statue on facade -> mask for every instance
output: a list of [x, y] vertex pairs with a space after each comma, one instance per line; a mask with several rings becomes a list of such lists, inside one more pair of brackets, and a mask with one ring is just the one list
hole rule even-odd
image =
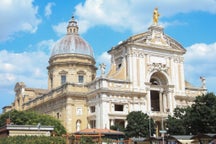
[[153, 22], [156, 26], [158, 24], [158, 20], [160, 15], [158, 11], [158, 8], [155, 8], [153, 14]]
[[101, 76], [104, 76], [105, 74], [106, 65], [103, 63], [102, 62], [99, 66], [101, 71]]
[[80, 131], [80, 124], [81, 126], [80, 122], [81, 124], [80, 120], [78, 120], [76, 126], [76, 130], [79, 131]]
[[200, 76], [201, 82], [202, 82], [202, 86], [200, 87], [205, 88], [206, 88], [206, 81], [205, 77]]

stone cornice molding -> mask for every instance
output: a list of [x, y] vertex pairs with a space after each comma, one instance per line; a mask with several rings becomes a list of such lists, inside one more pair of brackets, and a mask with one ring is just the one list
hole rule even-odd
[[184, 100], [192, 102], [197, 98], [190, 96], [183, 96], [177, 95], [176, 94], [175, 99], [180, 100]]

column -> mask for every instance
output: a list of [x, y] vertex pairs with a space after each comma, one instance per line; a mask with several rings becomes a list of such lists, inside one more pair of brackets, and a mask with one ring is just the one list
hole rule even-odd
[[173, 101], [171, 92], [168, 93], [169, 105], [170, 113], [174, 112], [173, 111], [173, 107], [174, 107], [173, 103], [175, 103]]
[[164, 112], [167, 112], [167, 92], [164, 92], [163, 97], [163, 108]]
[[148, 90], [147, 95], [147, 111], [151, 111], [151, 97], [150, 90]]
[[110, 119], [111, 123], [110, 122], [110, 126], [113, 126], [114, 124], [114, 119]]
[[163, 112], [163, 95], [161, 91], [160, 90], [159, 97], [160, 108], [160, 112]]
[[126, 127], [128, 123], [125, 119], [125, 123], [124, 127], [126, 128]]

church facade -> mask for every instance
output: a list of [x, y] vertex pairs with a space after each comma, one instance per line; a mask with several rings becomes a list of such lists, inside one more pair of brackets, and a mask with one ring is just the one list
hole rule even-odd
[[126, 117], [131, 111], [141, 111], [148, 114], [156, 122], [157, 128], [157, 133], [161, 128], [162, 122], [168, 115], [172, 115], [175, 107], [184, 107], [192, 104], [196, 96], [206, 93], [206, 88], [204, 82], [202, 87], [193, 87], [185, 80], [184, 71], [184, 55], [187, 51], [178, 42], [164, 33], [164, 28], [156, 23], [150, 26], [147, 31], [130, 37], [126, 40], [111, 48], [108, 52], [111, 56], [111, 66], [109, 72], [105, 73], [106, 66], [103, 64], [98, 65], [101, 72], [101, 76], [96, 76], [97, 69], [92, 47], [83, 39], [79, 36], [78, 31], [79, 28], [76, 20], [72, 17], [68, 24], [67, 30], [67, 34], [57, 42], [53, 48], [48, 67], [48, 89], [27, 88], [24, 82], [18, 82], [14, 89], [16, 94], [15, 99], [11, 106], [7, 106], [2, 109], [6, 112], [13, 109], [20, 110], [31, 110], [50, 115], [60, 120], [67, 130], [69, 134], [87, 128], [109, 128], [114, 125], [120, 125], [126, 127], [127, 124]]

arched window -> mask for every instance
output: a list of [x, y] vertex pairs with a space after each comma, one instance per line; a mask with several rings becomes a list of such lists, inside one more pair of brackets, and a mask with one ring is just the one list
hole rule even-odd
[[150, 83], [153, 85], [168, 85], [168, 80], [166, 76], [162, 73], [160, 72], [155, 72], [157, 73], [153, 73], [150, 79]]
[[160, 84], [158, 80], [154, 78], [151, 78], [150, 83], [153, 85], [159, 85]]

